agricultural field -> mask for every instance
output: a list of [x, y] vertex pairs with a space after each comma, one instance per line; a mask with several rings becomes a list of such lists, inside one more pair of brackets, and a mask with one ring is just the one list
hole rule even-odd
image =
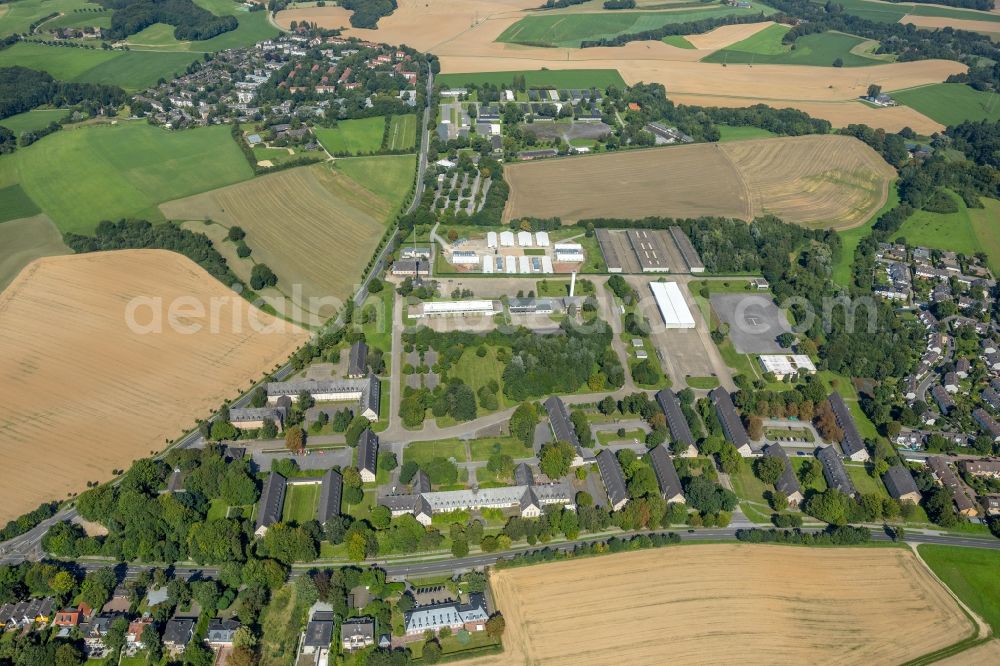
[[919, 545], [918, 550], [920, 556], [934, 572], [955, 594], [992, 627], [994, 635], [1000, 634], [1000, 581], [996, 574], [1000, 567], [1000, 553], [994, 551], [931, 545]]
[[455, 87], [473, 84], [510, 85], [515, 76], [523, 76], [528, 87], [584, 88], [597, 87], [603, 89], [613, 85], [624, 87], [625, 83], [618, 71], [613, 69], [599, 70], [585, 69], [571, 70], [508, 71], [475, 73], [458, 73], [440, 74], [434, 81], [446, 86]]
[[[829, 135], [728, 142], [720, 145], [704, 144], [514, 164], [504, 170], [512, 189], [505, 216], [509, 220], [528, 216], [559, 217], [568, 222], [591, 217], [616, 217], [639, 218], [649, 215], [684, 216], [715, 215], [748, 219], [767, 212], [806, 226], [848, 228], [865, 222], [885, 201], [889, 181], [896, 172], [873, 151], [856, 139]], [[601, 194], [612, 183], [621, 196], [611, 200]]]
[[270, 39], [278, 35], [279, 31], [269, 24], [266, 12], [260, 11], [256, 12], [236, 11], [240, 6], [234, 2], [229, 4], [235, 9], [225, 12], [215, 12], [235, 15], [239, 23], [237, 29], [223, 33], [207, 40], [191, 41], [178, 41], [173, 37], [174, 27], [166, 24], [154, 24], [139, 32], [128, 37], [127, 42], [133, 50], [177, 51], [182, 52], [215, 52], [227, 49], [250, 46], [260, 41]]
[[718, 125], [720, 136], [719, 142], [737, 141], [754, 139], [767, 138], [776, 136], [775, 134], [766, 129], [749, 126], [738, 126]]
[[809, 35], [796, 39], [795, 48], [782, 43], [782, 37], [790, 30], [787, 26], [775, 24], [740, 42], [715, 52], [704, 58], [702, 62], [721, 63], [788, 64], [799, 65], [830, 66], [839, 58], [845, 67], [867, 66], [884, 63], [885, 59], [865, 56], [862, 50], [869, 41], [862, 38], [842, 33], [830, 32]]
[[983, 120], [994, 122], [1000, 119], [1000, 97], [994, 92], [978, 91], [965, 84], [941, 83], [892, 93], [893, 98], [946, 126], [955, 125], [967, 120]]
[[[23, 268], [37, 258], [68, 254], [72, 253], [64, 244], [60, 233], [53, 223], [44, 214], [7, 221], [0, 223], [0, 292], [20, 273]], [[0, 201], [0, 210], [4, 210], [2, 201]]]
[[182, 72], [197, 56], [191, 53], [175, 53], [132, 50], [128, 51], [58, 47], [34, 43], [20, 42], [0, 51], [0, 67], [18, 65], [46, 71], [59, 80], [116, 84], [129, 91], [138, 91], [153, 85], [161, 78], [172, 79], [177, 72]]
[[[0, 486], [0, 521], [8, 520], [44, 502], [84, 490], [87, 481], [108, 481], [114, 468], [125, 468], [135, 459], [164, 448], [164, 441], [182, 434], [221, 403], [280, 362], [309, 338], [304, 331], [260, 312], [180, 254], [154, 250], [127, 250], [40, 259], [28, 266], [0, 296], [0, 374], [12, 388], [0, 407], [0, 450], [7, 465], [22, 472]], [[177, 320], [180, 326], [201, 326], [198, 330], [171, 327], [165, 315], [168, 307], [182, 297], [186, 314], [200, 309], [206, 315], [218, 304], [217, 330], [212, 330], [206, 316], [188, 315]], [[147, 329], [132, 330], [126, 322], [132, 303], [133, 322]]]
[[[31, 24], [45, 16], [55, 12], [65, 13], [72, 15], [73, 10], [82, 8], [95, 9], [101, 9], [100, 5], [82, 0], [18, 0], [4, 5], [0, 9], [0, 37], [16, 33], [23, 33], [27, 32]], [[80, 14], [84, 17], [89, 14]]]
[[417, 123], [417, 116], [413, 114], [395, 115], [391, 119], [386, 147], [387, 150], [399, 151], [412, 149], [416, 146]]
[[498, 571], [490, 575], [494, 596], [506, 619], [505, 654], [469, 662], [477, 666], [517, 663], [571, 664], [583, 666], [612, 663], [653, 663], [663, 656], [664, 645], [669, 646], [672, 661], [688, 663], [738, 663], [751, 654], [759, 661], [773, 664], [818, 661], [842, 664], [901, 663], [959, 641], [974, 629], [958, 605], [909, 550], [899, 548], [817, 549], [796, 547], [719, 544], [690, 546], [635, 552]]
[[35, 109], [2, 119], [0, 125], [12, 131], [16, 136], [20, 136], [23, 132], [35, 131], [45, 128], [52, 122], [57, 122], [70, 115], [70, 111], [66, 109]]
[[[893, 3], [876, 0], [844, 0], [839, 3], [846, 13], [874, 21], [889, 23], [906, 22], [903, 17], [936, 17], [960, 20], [971, 20], [991, 22], [1000, 22], [1000, 16], [994, 13], [929, 4], [915, 3]], [[821, 4], [820, 0], [811, 0]]]
[[[295, 318], [302, 322], [308, 312], [326, 318], [352, 293], [364, 267], [384, 232], [386, 223], [397, 210], [411, 183], [414, 160], [412, 156], [363, 158], [338, 161], [337, 166], [322, 164], [296, 168], [163, 204], [160, 209], [165, 217], [176, 220], [211, 220], [225, 227], [239, 225], [246, 231], [253, 261], [267, 264], [279, 278], [278, 289], [306, 311]], [[356, 179], [355, 174], [375, 172], [370, 180]], [[406, 184], [399, 193], [390, 189], [399, 183]], [[292, 316], [287, 302], [282, 302], [282, 311]], [[373, 162], [359, 166], [354, 162]]]
[[619, 35], [657, 29], [665, 25], [690, 22], [732, 15], [767, 15], [775, 12], [772, 8], [755, 2], [753, 8], [742, 8], [716, 4], [698, 8], [662, 12], [648, 11], [622, 11], [587, 13], [542, 13], [525, 17], [507, 29], [496, 39], [500, 42], [536, 46], [579, 47], [582, 41], [614, 37]]
[[219, 126], [174, 132], [154, 127], [142, 122], [124, 122], [117, 125], [94, 125], [55, 133], [26, 148], [0, 158], [0, 188], [19, 183], [27, 195], [63, 232], [90, 233], [101, 220], [133, 217], [163, 220], [156, 207], [159, 203], [248, 179], [252, 176], [251, 169], [231, 137], [229, 127]]
[[986, 253], [991, 271], [1000, 272], [1000, 200], [981, 198], [984, 207], [977, 209], [967, 207], [961, 197], [948, 192], [960, 209], [956, 213], [944, 214], [918, 210], [903, 223], [896, 236], [905, 238], [907, 243], [972, 255], [980, 251]]
[[316, 128], [315, 132], [320, 143], [331, 153], [335, 155], [346, 154], [369, 154], [377, 151], [381, 148], [385, 121], [383, 116], [367, 118], [346, 120], [339, 121], [335, 128]]

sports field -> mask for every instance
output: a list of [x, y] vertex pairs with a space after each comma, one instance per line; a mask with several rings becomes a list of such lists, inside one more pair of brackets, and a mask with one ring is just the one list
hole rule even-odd
[[687, 546], [620, 554], [492, 572], [491, 583], [496, 603], [506, 619], [503, 654], [472, 661], [471, 665], [532, 664], [589, 666], [613, 663], [659, 664], [668, 650], [670, 663], [711, 664], [752, 662], [774, 664], [828, 663], [845, 664], [902, 663], [954, 643], [971, 634], [973, 626], [948, 593], [927, 571], [911, 551], [900, 548], [844, 548], [828, 549], [759, 545], [720, 544]]
[[768, 15], [775, 12], [772, 8], [755, 2], [753, 8], [741, 8], [718, 4], [706, 5], [702, 8], [660, 12], [648, 11], [620, 11], [589, 13], [562, 13], [550, 14], [542, 13], [525, 17], [502, 32], [496, 41], [534, 46], [579, 47], [582, 41], [613, 37], [624, 34], [653, 30], [669, 24], [685, 23], [731, 15]]
[[287, 522], [294, 521], [300, 525], [316, 518], [316, 512], [319, 500], [320, 484], [292, 484], [287, 487], [283, 508], [283, 514], [282, 521]]
[[7, 221], [0, 224], [0, 292], [18, 275], [18, 273], [32, 261], [41, 257], [69, 254], [71, 251], [64, 244], [58, 230], [50, 220], [42, 214], [31, 217]]
[[[411, 185], [415, 161], [412, 155], [339, 160], [336, 167], [324, 164], [296, 168], [163, 204], [160, 208], [167, 218], [178, 220], [212, 220], [224, 226], [239, 225], [245, 230], [254, 261], [267, 264], [279, 278], [278, 290], [307, 311], [326, 318], [352, 293], [364, 267]], [[295, 316], [288, 303], [273, 303], [289, 316]], [[326, 300], [309, 303], [313, 298]]]
[[[896, 172], [868, 147], [853, 138], [829, 135], [734, 141], [716, 145], [704, 144], [513, 164], [504, 170], [511, 187], [505, 218], [509, 220], [524, 217], [559, 217], [568, 222], [593, 217], [640, 218], [651, 214], [680, 217], [710, 215], [747, 219], [769, 212], [789, 221], [816, 227], [848, 228], [865, 222], [884, 203], [889, 182]], [[617, 196], [605, 196], [610, 187]]]
[[967, 120], [986, 120], [992, 122], [1000, 120], [1000, 95], [994, 92], [978, 91], [967, 85], [954, 83], [941, 83], [892, 93], [893, 98], [946, 126], [955, 125]]
[[981, 251], [986, 253], [991, 271], [1000, 272], [1000, 201], [982, 198], [983, 208], [968, 208], [959, 196], [949, 193], [958, 206], [958, 212], [949, 214], [933, 213], [921, 210], [916, 212], [905, 221], [894, 237], [904, 237], [908, 244], [958, 252], [971, 255]]
[[315, 132], [320, 143], [331, 153], [335, 155], [348, 155], [369, 154], [377, 151], [381, 148], [385, 121], [383, 116], [369, 118], [342, 120], [333, 128], [315, 128]]
[[34, 43], [20, 42], [0, 51], [0, 67], [19, 65], [48, 72], [57, 79], [69, 81], [103, 83], [119, 85], [129, 91], [138, 91], [153, 85], [160, 78], [172, 79], [176, 73], [182, 73], [198, 55], [181, 52], [160, 52], [133, 50], [128, 51], [120, 50], [107, 51], [100, 49], [67, 48]]
[[445, 86], [456, 87], [467, 85], [510, 85], [516, 76], [523, 76], [527, 87], [584, 88], [596, 87], [602, 89], [613, 85], [624, 87], [625, 83], [618, 71], [613, 69], [585, 69], [571, 70], [541, 70], [442, 74], [435, 78], [435, 82]]
[[417, 123], [417, 119], [416, 115], [410, 114], [405, 115], [394, 115], [391, 119], [387, 141], [385, 148], [389, 150], [406, 150], [414, 148], [416, 143]]
[[68, 116], [71, 112], [66, 109], [35, 109], [0, 120], [0, 125], [9, 129], [18, 137], [24, 132], [35, 131], [45, 128], [52, 122], [57, 122]]
[[143, 122], [121, 122], [117, 125], [97, 125], [57, 132], [26, 148], [0, 158], [0, 187], [19, 183], [27, 195], [65, 232], [89, 233], [102, 220], [135, 217], [163, 220], [156, 207], [159, 203], [248, 179], [252, 176], [251, 169], [231, 137], [229, 127], [218, 126], [173, 132], [151, 126]]
[[[8, 520], [48, 500], [65, 498], [68, 493], [84, 491], [86, 481], [108, 481], [114, 468], [127, 468], [133, 460], [164, 448], [165, 440], [178, 437], [238, 390], [280, 362], [308, 338], [302, 330], [261, 313], [179, 253], [153, 250], [127, 250], [39, 259], [26, 268], [0, 296], [0, 373], [9, 388], [0, 404], [0, 455], [16, 475], [7, 474], [0, 488], [0, 521]], [[179, 305], [178, 329], [169, 325], [168, 309]], [[146, 331], [131, 329], [126, 321], [131, 303], [134, 323], [148, 327]], [[201, 325], [197, 331], [183, 327]], [[163, 325], [155, 332], [157, 319]]]
[[819, 33], [800, 37], [795, 43], [795, 48], [782, 42], [782, 37], [790, 30], [787, 26], [775, 24], [742, 41], [708, 55], [702, 62], [719, 63], [758, 63], [830, 66], [839, 58], [845, 67], [867, 66], [886, 62], [885, 61], [856, 53], [868, 41], [856, 36], [834, 32]]

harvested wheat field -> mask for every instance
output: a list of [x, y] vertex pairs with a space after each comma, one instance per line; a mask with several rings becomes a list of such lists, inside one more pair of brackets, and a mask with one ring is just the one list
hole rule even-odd
[[689, 35], [684, 38], [697, 49], [713, 51], [724, 48], [748, 38], [775, 23], [771, 21], [763, 21], [758, 23], [724, 25], [702, 34]]
[[[252, 260], [268, 265], [279, 278], [278, 289], [307, 311], [327, 317], [352, 293], [365, 265], [385, 231], [385, 222], [397, 203], [364, 187], [360, 183], [325, 164], [291, 169], [163, 204], [159, 207], [168, 220], [211, 220], [225, 226], [239, 225], [247, 232], [246, 242], [253, 252]], [[404, 196], [411, 180], [413, 156], [368, 158], [386, 166], [378, 173], [387, 174], [402, 170], [403, 178], [399, 196]], [[277, 310], [302, 322], [305, 316], [295, 316], [288, 303]], [[324, 304], [308, 302], [312, 298], [328, 299]], [[300, 295], [294, 292], [295, 285], [300, 285]]]
[[915, 15], [909, 14], [900, 19], [900, 23], [911, 24], [920, 28], [933, 29], [941, 29], [949, 27], [958, 30], [964, 30], [982, 33], [993, 36], [1000, 34], [1000, 23], [993, 21], [979, 21], [972, 19], [964, 19], [944, 17]]
[[[258, 311], [184, 256], [160, 250], [130, 250], [38, 259], [27, 267], [0, 296], [0, 380], [5, 388], [0, 407], [0, 453], [4, 460], [4, 483], [0, 485], [0, 523], [48, 501], [84, 490], [87, 481], [107, 481], [115, 468], [127, 468], [132, 461], [164, 447], [165, 440], [177, 437], [241, 388], [281, 362], [309, 337], [300, 329]], [[156, 311], [162, 315], [162, 332], [134, 332], [127, 323], [128, 305], [135, 299], [161, 299], [162, 308], [151, 301], [135, 309], [134, 322], [149, 327]], [[171, 325], [167, 309], [172, 302], [176, 308], [176, 326]], [[209, 325], [208, 313], [217, 306], [216, 330]], [[184, 328], [201, 324], [199, 331]]]
[[307, 7], [281, 10], [275, 17], [275, 22], [280, 26], [287, 29], [293, 20], [299, 25], [303, 22], [314, 23], [324, 28], [333, 29], [346, 28], [350, 27], [350, 17], [353, 11], [337, 6], [326, 6], [322, 7]]
[[832, 135], [814, 135], [810, 136], [730, 142], [720, 145], [720, 149], [728, 156], [747, 184], [754, 216], [767, 213], [808, 226], [844, 229], [863, 224], [885, 204], [890, 181], [896, 176], [896, 171], [868, 146], [851, 137]]
[[490, 577], [496, 603], [506, 619], [505, 654], [469, 662], [471, 666], [527, 665], [684, 664], [898, 664], [957, 642], [972, 633], [973, 626], [947, 592], [909, 550], [893, 548], [826, 549], [764, 545], [722, 544], [690, 546], [621, 554], [495, 572]]
[[938, 666], [995, 666], [1000, 663], [1000, 639], [995, 639], [934, 663]]
[[722, 144], [702, 144], [514, 164], [504, 170], [512, 189], [505, 214], [507, 220], [525, 217], [559, 217], [568, 222], [594, 217], [640, 218], [650, 215], [678, 217], [717, 216], [749, 219], [767, 212], [806, 226], [849, 228], [864, 222], [883, 205], [894, 170], [867, 146], [850, 137], [828, 135], [739, 141]]

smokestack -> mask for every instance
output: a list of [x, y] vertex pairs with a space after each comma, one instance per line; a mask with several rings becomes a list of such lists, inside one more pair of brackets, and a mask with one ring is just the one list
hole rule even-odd
[[569, 292], [569, 297], [572, 298], [574, 297], [576, 272], [571, 273], [571, 282]]

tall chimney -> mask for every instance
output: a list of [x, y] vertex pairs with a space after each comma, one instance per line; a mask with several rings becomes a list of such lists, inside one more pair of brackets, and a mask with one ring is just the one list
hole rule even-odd
[[576, 272], [571, 273], [571, 282], [569, 292], [569, 297], [572, 298], [574, 297]]

